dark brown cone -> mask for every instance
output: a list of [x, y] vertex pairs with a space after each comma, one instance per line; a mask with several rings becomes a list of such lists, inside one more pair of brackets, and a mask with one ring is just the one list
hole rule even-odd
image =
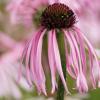
[[72, 27], [75, 22], [75, 17], [74, 12], [70, 9], [69, 8], [69, 7], [63, 4], [59, 3], [55, 3], [53, 4], [48, 6], [43, 12], [41, 18], [41, 25], [48, 29], [52, 29], [56, 28], [60, 29], [63, 28], [68, 28]]

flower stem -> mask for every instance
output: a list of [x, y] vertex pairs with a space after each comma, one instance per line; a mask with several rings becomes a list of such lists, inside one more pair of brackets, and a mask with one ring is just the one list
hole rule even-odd
[[[58, 42], [60, 53], [61, 58], [62, 68], [65, 80], [66, 80], [66, 66], [65, 53], [64, 55], [65, 50], [64, 39], [64, 37], [61, 31], [58, 31], [60, 32], [56, 32], [58, 33], [57, 36]], [[58, 89], [56, 97], [56, 100], [64, 100], [64, 90], [65, 92], [64, 86], [60, 77], [58, 79]]]
[[[58, 88], [56, 100], [64, 100], [64, 88], [61, 78], [59, 76], [58, 84]], [[64, 75], [65, 80], [66, 78], [66, 66], [64, 64], [62, 67]]]

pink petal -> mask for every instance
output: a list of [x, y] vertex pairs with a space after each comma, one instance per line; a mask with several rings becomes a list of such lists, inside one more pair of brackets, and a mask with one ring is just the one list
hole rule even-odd
[[80, 93], [87, 92], [88, 90], [88, 88], [85, 76], [84, 77], [83, 72], [81, 72], [78, 74], [77, 81], [77, 89], [78, 89]]
[[31, 41], [27, 50], [26, 56], [26, 60], [25, 63], [26, 69], [27, 79], [30, 86], [32, 85], [32, 82], [30, 74], [30, 59], [31, 51], [32, 47], [31, 49], [32, 45], [32, 41]]
[[31, 65], [32, 79], [33, 81], [36, 86], [39, 93], [40, 94], [41, 93], [41, 89], [39, 79], [40, 81], [40, 76], [37, 74], [39, 74], [38, 69], [39, 71], [39, 66], [36, 66], [36, 62], [37, 64], [36, 60], [37, 48], [38, 44], [41, 34], [43, 34], [46, 32], [43, 33], [44, 29], [45, 28], [40, 28], [39, 31], [34, 34], [33, 35], [32, 45], [31, 56], [30, 61], [31, 59], [30, 63]]
[[35, 67], [36, 59], [36, 55], [38, 42], [40, 37], [43, 32], [44, 28], [40, 28], [38, 32], [34, 33], [32, 38], [31, 41], [28, 42], [23, 52], [22, 58], [23, 56], [22, 60], [26, 59], [24, 60], [27, 60], [25, 62], [26, 64], [27, 78], [30, 85], [32, 80], [35, 84], [37, 88], [39, 93], [41, 93], [41, 89], [38, 83], [39, 79], [38, 72], [35, 71], [39, 68], [36, 66]]
[[91, 52], [91, 50], [89, 50], [89, 54], [90, 64], [90, 71], [91, 77], [90, 75], [92, 82], [93, 87], [95, 90], [96, 86], [96, 82], [94, 73], [93, 62], [93, 56]]
[[[83, 73], [81, 61], [81, 58], [78, 46], [77, 42], [74, 36], [74, 34], [73, 36], [70, 32], [69, 36], [70, 34], [70, 37], [72, 40], [76, 50], [79, 62], [79, 72], [77, 78], [77, 88], [78, 88], [80, 93], [83, 92], [87, 92], [88, 90], [87, 82], [86, 81], [85, 77]], [[84, 81], [84, 82], [83, 83], [83, 81]]]
[[57, 42], [55, 30], [54, 30], [52, 34], [53, 34], [53, 43], [54, 55], [56, 66], [56, 67], [61, 78], [67, 93], [69, 93], [66, 83], [64, 77], [62, 69], [61, 62], [60, 55]]
[[[71, 55], [73, 63], [74, 67], [73, 65], [73, 69], [74, 71], [76, 76], [77, 76], [79, 71], [78, 64], [78, 59], [76, 55], [78, 54], [76, 54], [77, 52], [75, 50], [75, 46], [70, 37], [69, 34], [71, 34], [71, 33], [64, 31], [66, 38], [67, 39], [69, 43], [71, 48], [71, 53], [72, 51]], [[74, 74], [74, 73], [73, 72], [73, 74]]]
[[70, 58], [68, 54], [67, 42], [66, 44], [67, 40], [66, 42], [66, 36], [64, 39], [65, 47], [66, 59], [66, 67], [69, 74], [75, 79], [76, 77], [75, 73], [73, 72], [71, 66], [75, 66], [73, 64], [72, 58], [71, 60], [71, 56]]
[[51, 72], [52, 84], [52, 93], [56, 92], [55, 91], [56, 85], [57, 84], [56, 81], [56, 75], [55, 77], [56, 73], [56, 70], [54, 62], [53, 51], [53, 45], [52, 47], [53, 43], [52, 44], [53, 40], [51, 39], [53, 39], [52, 35], [52, 31], [51, 30], [48, 34], [48, 56], [50, 68]]
[[89, 51], [89, 56], [91, 63], [90, 61], [91, 70], [90, 68], [91, 74], [91, 76], [94, 89], [96, 87], [96, 83], [93, 73], [94, 73], [93, 70], [93, 63], [92, 65], [93, 60], [93, 56], [94, 56], [96, 63], [97, 66], [96, 66], [98, 69], [98, 81], [100, 78], [100, 69], [99, 62], [97, 58], [97, 56], [95, 52], [95, 51], [90, 43], [83, 33], [76, 27], [75, 26], [76, 31], [80, 31], [82, 36], [84, 39], [88, 47]]
[[81, 71], [83, 72], [82, 67], [81, 58], [79, 49], [78, 44], [74, 36], [73, 35], [72, 36], [70, 32], [69, 36], [70, 34], [70, 38], [71, 38], [76, 50], [78, 60], [77, 58], [78, 62], [79, 60], [79, 66], [78, 64], [79, 67], [78, 72]]
[[76, 39], [80, 46], [80, 51], [82, 62], [82, 66], [84, 74], [86, 75], [86, 58], [85, 51], [84, 42], [82, 37], [80, 31], [76, 31], [75, 36], [76, 34]]
[[100, 68], [98, 58], [97, 60], [97, 56], [94, 49], [88, 40], [85, 36], [86, 35], [82, 34], [83, 37], [86, 42], [88, 47], [91, 51], [95, 58], [96, 62], [98, 68]]
[[39, 80], [38, 81], [41, 88], [44, 94], [47, 95], [46, 93], [45, 86], [45, 77], [44, 72], [42, 66], [43, 68], [41, 60], [42, 49], [43, 37], [45, 33], [45, 30], [41, 35], [38, 41], [37, 45], [36, 58], [33, 60], [37, 61], [35, 63], [35, 67], [37, 67], [38, 68], [37, 73], [38, 71]]

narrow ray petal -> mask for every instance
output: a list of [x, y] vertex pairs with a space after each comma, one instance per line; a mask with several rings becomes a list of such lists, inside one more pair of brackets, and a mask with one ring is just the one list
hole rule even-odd
[[88, 48], [90, 48], [91, 51], [95, 58], [97, 65], [98, 68], [100, 68], [98, 58], [97, 60], [97, 56], [95, 52], [95, 51], [90, 43], [87, 39], [83, 33], [82, 35], [87, 44]]
[[98, 59], [94, 49], [88, 40], [85, 36], [80, 30], [79, 28], [75, 27], [75, 30], [81, 33], [82, 36], [84, 40], [85, 41], [88, 48], [90, 60], [90, 65], [92, 65], [90, 70], [92, 75], [91, 77], [92, 77], [93, 86], [95, 89], [96, 85], [96, 81], [93, 74], [93, 57], [96, 59], [94, 59], [96, 62], [96, 66], [98, 70], [97, 74], [98, 72], [98, 80], [100, 80], [100, 67]]
[[35, 67], [38, 67], [38, 70], [37, 70], [39, 78], [39, 81], [38, 81], [42, 90], [42, 91], [46, 96], [45, 83], [45, 75], [43, 70], [42, 61], [41, 63], [42, 59], [41, 61], [42, 56], [41, 58], [42, 53], [42, 49], [43, 37], [45, 33], [45, 31], [43, 32], [42, 33], [40, 36], [39, 40], [37, 44], [36, 57]]
[[77, 80], [77, 84], [76, 82], [77, 86], [77, 90], [78, 89], [80, 93], [83, 93], [88, 91], [88, 88], [86, 79], [83, 74], [83, 72], [80, 72], [78, 75]]
[[32, 83], [32, 82], [30, 74], [30, 54], [32, 43], [32, 41], [31, 41], [27, 50], [25, 62], [26, 70], [26, 74], [28, 82], [31, 87]]
[[64, 36], [65, 49], [66, 57], [66, 67], [69, 74], [75, 79], [76, 77], [75, 72], [74, 74], [71, 68], [71, 66], [75, 66], [73, 64], [73, 60], [72, 62], [71, 58], [68, 53], [67, 42], [66, 44], [67, 40], [66, 42], [66, 37]]
[[78, 64], [78, 59], [76, 55], [77, 55], [75, 49], [75, 47], [69, 35], [70, 34], [72, 33], [70, 33], [65, 31], [65, 35], [70, 45], [72, 54], [71, 53], [72, 59], [74, 64], [72, 65], [74, 65], [73, 68], [76, 75], [76, 77], [79, 71]]
[[52, 93], [54, 93], [56, 86], [57, 82], [56, 84], [56, 75], [55, 77], [56, 73], [56, 70], [54, 62], [53, 51], [53, 46], [52, 48], [53, 43], [51, 42], [53, 42], [52, 37], [52, 31], [50, 31], [48, 35], [48, 56], [50, 68], [51, 72], [52, 84]]
[[53, 43], [54, 55], [56, 66], [59, 74], [61, 78], [67, 93], [69, 93], [66, 83], [64, 77], [62, 69], [61, 62], [60, 55], [57, 42], [55, 30], [53, 32]]
[[31, 55], [30, 61], [31, 67], [32, 76], [32, 80], [36, 86], [39, 93], [40, 95], [41, 93], [41, 89], [38, 83], [39, 79], [38, 72], [35, 70], [39, 70], [37, 68], [39, 67], [35, 66], [36, 60], [36, 53], [37, 43], [39, 40], [40, 35], [41, 35], [44, 30], [43, 28], [40, 28], [39, 31], [33, 34], [32, 46]]
[[[80, 52], [78, 46], [77, 42], [74, 36], [72, 34], [71, 36], [71, 32], [70, 35], [71, 37], [70, 38], [72, 39], [73, 43], [75, 46], [78, 58], [79, 62], [79, 72], [77, 77], [76, 86], [77, 84], [77, 89], [78, 89], [80, 93], [85, 92], [89, 91], [88, 90], [87, 82], [85, 77], [83, 73], [82, 65]], [[84, 83], [83, 81], [84, 79]]]
[[[85, 51], [84, 42], [80, 32], [79, 31], [75, 33], [76, 38], [77, 42], [78, 44], [79, 42], [80, 47], [80, 51], [82, 62], [82, 68], [85, 75], [86, 75], [86, 56]], [[71, 35], [73, 38], [72, 34]]]

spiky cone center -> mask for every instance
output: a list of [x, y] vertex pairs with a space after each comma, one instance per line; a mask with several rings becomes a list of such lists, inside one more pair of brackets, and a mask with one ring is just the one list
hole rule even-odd
[[48, 6], [43, 12], [41, 18], [41, 25], [48, 29], [52, 29], [56, 28], [60, 29], [63, 28], [68, 28], [72, 27], [76, 20], [75, 21], [75, 16], [73, 11], [67, 6], [63, 4], [59, 3], [55, 3], [53, 4]]

